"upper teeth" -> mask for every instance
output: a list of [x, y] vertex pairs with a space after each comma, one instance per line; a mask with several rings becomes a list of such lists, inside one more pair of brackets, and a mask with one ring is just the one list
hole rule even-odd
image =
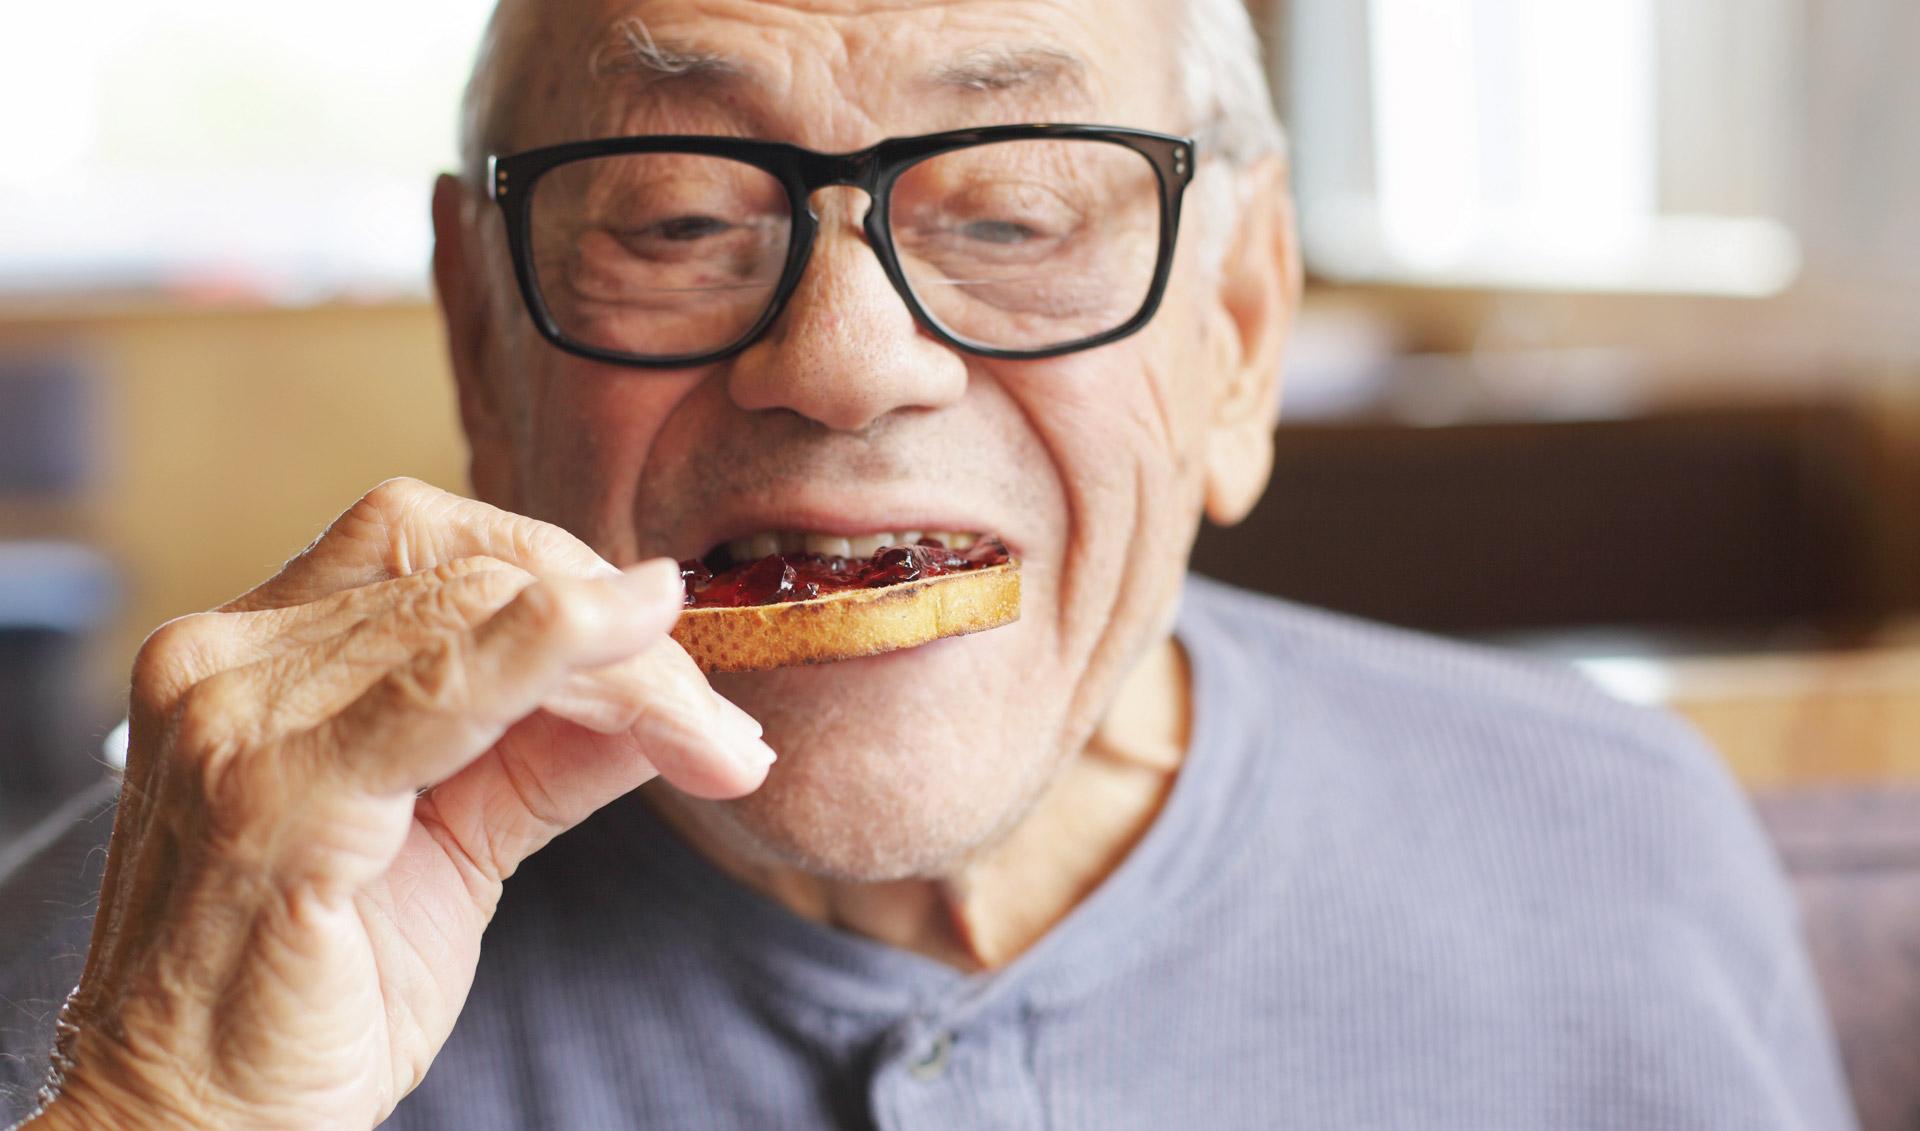
[[778, 553], [809, 553], [827, 557], [868, 558], [884, 547], [914, 545], [924, 537], [937, 540], [950, 549], [969, 550], [979, 537], [971, 532], [906, 530], [897, 532], [880, 532], [850, 538], [809, 532], [767, 531], [729, 541], [726, 545], [728, 553], [735, 562], [749, 562]]

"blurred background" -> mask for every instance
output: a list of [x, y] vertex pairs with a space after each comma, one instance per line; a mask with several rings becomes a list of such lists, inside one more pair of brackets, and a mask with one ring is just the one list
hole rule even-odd
[[[1577, 661], [1619, 695], [1675, 705], [1704, 729], [1755, 790], [1809, 781], [1920, 778], [1920, 180], [1920, 6], [1901, 0], [1270, 0], [1256, 5], [1293, 151], [1310, 286], [1292, 344], [1274, 487], [1251, 523], [1204, 538], [1198, 568], [1256, 588], [1423, 629], [1498, 641]], [[465, 465], [427, 281], [429, 179], [452, 164], [455, 107], [488, 0], [340, 1], [326, 15], [239, 0], [114, 0], [106, 6], [12, 5], [0, 20], [0, 94], [15, 160], [0, 164], [0, 749], [0, 831], [17, 828], [99, 773], [101, 740], [121, 714], [125, 669], [141, 637], [164, 619], [221, 602], [271, 572], [367, 486], [400, 473], [461, 490]]]
[[[1577, 663], [1616, 695], [1670, 705], [1695, 722], [1762, 801], [1841, 785], [1871, 795], [1920, 778], [1920, 136], [1920, 6], [1908, 0], [1265, 0], [1255, 5], [1293, 150], [1310, 288], [1292, 342], [1274, 486], [1249, 524], [1203, 537], [1198, 568], [1255, 588], [1424, 629], [1508, 644]], [[0, 167], [0, 843], [99, 774], [134, 648], [158, 622], [223, 601], [270, 573], [367, 487], [399, 473], [462, 490], [465, 462], [427, 281], [429, 179], [452, 164], [455, 107], [488, 0], [338, 0], [325, 10], [232, 0], [110, 0], [104, 5], [14, 4], [0, 14], [0, 94], [12, 158]]]

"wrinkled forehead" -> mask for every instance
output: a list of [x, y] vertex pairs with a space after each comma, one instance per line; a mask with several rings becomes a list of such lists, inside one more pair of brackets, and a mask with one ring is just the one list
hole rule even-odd
[[856, 149], [883, 137], [1006, 122], [1090, 121], [1185, 132], [1177, 71], [1178, 5], [1155, 0], [577, 0], [513, 0], [502, 35], [515, 39], [501, 97], [511, 108], [511, 148], [625, 133], [719, 133], [787, 140], [829, 151]]

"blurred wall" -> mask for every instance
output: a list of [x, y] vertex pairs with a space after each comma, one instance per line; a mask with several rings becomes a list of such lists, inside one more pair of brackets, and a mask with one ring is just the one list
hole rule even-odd
[[[1321, 325], [1359, 320], [1378, 328], [1391, 354], [1459, 359], [1452, 373], [1420, 368], [1406, 379], [1403, 399], [1417, 403], [1419, 423], [1624, 416], [1705, 408], [1841, 406], [1858, 415], [1867, 434], [1876, 603], [1885, 607], [1920, 610], [1920, 319], [1913, 316], [1920, 290], [1841, 291], [1810, 284], [1788, 294], [1760, 300], [1687, 296], [1526, 293], [1384, 287], [1318, 288], [1311, 291], [1300, 329], [1312, 337]], [[1310, 395], [1319, 359], [1300, 356], [1287, 377], [1298, 391]]]
[[197, 311], [134, 308], [0, 321], [0, 353], [75, 352], [90, 372], [99, 447], [96, 470], [77, 507], [44, 506], [22, 498], [0, 499], [0, 528], [11, 534], [65, 537], [100, 547], [121, 570], [126, 602], [99, 660], [106, 688], [119, 688], [136, 645], [152, 627], [171, 617], [220, 603], [268, 576], [365, 490], [386, 477], [409, 474], [457, 491], [465, 487], [465, 458], [436, 314], [427, 304]]

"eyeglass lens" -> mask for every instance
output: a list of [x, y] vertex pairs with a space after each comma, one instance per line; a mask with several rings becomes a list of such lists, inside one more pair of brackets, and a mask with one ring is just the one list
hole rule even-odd
[[[964, 343], [993, 349], [1038, 350], [1076, 342], [1121, 326], [1141, 309], [1151, 285], [1160, 249], [1160, 196], [1154, 166], [1131, 148], [1092, 139], [1025, 139], [953, 150], [916, 163], [896, 180], [887, 202], [889, 231], [903, 274], [925, 314]], [[774, 301], [794, 230], [786, 190], [772, 174], [726, 157], [654, 152], [591, 158], [552, 168], [532, 190], [530, 251], [539, 292], [563, 335], [587, 347], [639, 357], [668, 357], [720, 350], [740, 340]]]

